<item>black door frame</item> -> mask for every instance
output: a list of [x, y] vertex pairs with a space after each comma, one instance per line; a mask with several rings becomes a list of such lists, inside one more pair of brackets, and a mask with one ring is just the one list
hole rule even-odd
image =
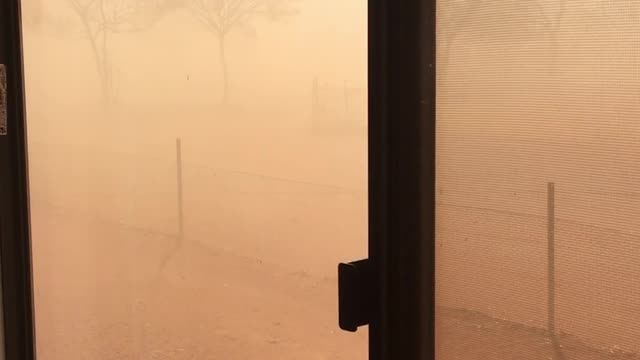
[[[435, 317], [435, 81], [435, 64], [436, 0], [370, 0], [368, 5], [369, 33], [369, 257], [375, 269], [376, 299], [370, 326], [370, 360], [435, 359], [434, 321]], [[2, 0], [0, 4], [0, 63], [6, 64], [8, 75], [8, 135], [0, 137], [0, 249], [2, 257], [2, 277], [3, 299], [6, 359], [32, 360], [35, 356], [35, 347], [29, 209], [24, 92], [20, 14], [20, 0]]]
[[435, 358], [435, 220], [436, 62], [436, 0], [370, 0], [369, 5], [369, 241], [369, 258], [376, 272], [376, 307], [370, 321], [370, 360], [423, 360]]
[[0, 64], [6, 65], [7, 92], [6, 101], [7, 124], [6, 135], [0, 134], [0, 253], [3, 309], [5, 358], [9, 360], [18, 359], [31, 360], [35, 358], [32, 280], [28, 186], [24, 92], [20, 14], [20, 0], [2, 0], [0, 4]]

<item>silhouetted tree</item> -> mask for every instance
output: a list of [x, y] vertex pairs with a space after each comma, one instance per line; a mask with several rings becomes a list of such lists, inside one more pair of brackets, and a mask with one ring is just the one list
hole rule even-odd
[[[547, 38], [550, 49], [550, 70], [557, 61], [558, 43], [558, 35], [566, 9], [566, 0], [539, 0], [523, 1], [501, 0], [451, 0], [439, 3], [438, 16], [438, 38], [441, 44], [440, 64], [439, 71], [444, 70], [442, 64], [446, 64], [450, 59], [450, 53], [459, 35], [472, 29], [489, 32], [495, 29], [501, 33], [491, 33], [492, 37], [522, 36], [522, 27], [528, 27], [530, 35], [537, 36], [541, 34]], [[483, 24], [488, 22], [494, 22], [496, 26], [478, 28], [478, 24]], [[512, 27], [511, 32], [505, 29]], [[505, 17], [509, 19], [509, 22], [505, 22]], [[537, 23], [540, 27], [535, 26]]]
[[534, 1], [533, 4], [535, 4], [539, 12], [543, 19], [549, 42], [551, 54], [550, 55], [550, 67], [549, 69], [550, 73], [554, 73], [557, 64], [558, 44], [558, 36], [566, 10], [566, 0], [555, 0], [557, 1], [546, 2]]
[[189, 8], [196, 19], [209, 31], [217, 37], [221, 67], [223, 88], [222, 103], [227, 105], [229, 96], [229, 78], [226, 51], [226, 40], [228, 35], [235, 30], [242, 28], [248, 28], [253, 32], [251, 23], [257, 16], [263, 16], [272, 20], [277, 20], [295, 14], [295, 10], [291, 8], [289, 0], [189, 0]]
[[105, 107], [109, 107], [115, 101], [115, 91], [113, 73], [113, 66], [109, 48], [110, 35], [118, 33], [140, 31], [151, 25], [156, 18], [163, 12], [163, 3], [159, 0], [67, 0], [79, 18], [83, 32], [86, 36], [90, 44], [97, 72], [100, 80], [101, 92]]
[[450, 53], [458, 35], [463, 32], [466, 26], [468, 27], [470, 22], [476, 14], [478, 10], [484, 6], [484, 0], [454, 0], [438, 3], [438, 13], [437, 18], [438, 26], [439, 58], [438, 71], [443, 74], [446, 67], [450, 59]]

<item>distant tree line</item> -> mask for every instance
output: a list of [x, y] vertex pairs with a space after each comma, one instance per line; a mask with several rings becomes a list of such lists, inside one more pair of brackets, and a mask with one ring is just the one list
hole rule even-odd
[[[256, 34], [254, 26], [256, 19], [263, 18], [272, 21], [282, 20], [297, 14], [293, 4], [297, 0], [64, 0], [69, 4], [80, 25], [80, 29], [91, 51], [97, 75], [100, 81], [100, 90], [105, 108], [110, 108], [116, 101], [116, 88], [114, 80], [114, 66], [111, 51], [111, 41], [115, 34], [139, 32], [152, 27], [162, 17], [175, 11], [185, 11], [206, 30], [210, 32], [217, 45], [222, 77], [222, 94], [221, 103], [226, 105], [229, 101], [229, 76], [227, 56], [228, 35], [242, 29], [251, 36]], [[33, 23], [41, 23], [42, 0], [23, 0], [28, 8], [26, 12]]]

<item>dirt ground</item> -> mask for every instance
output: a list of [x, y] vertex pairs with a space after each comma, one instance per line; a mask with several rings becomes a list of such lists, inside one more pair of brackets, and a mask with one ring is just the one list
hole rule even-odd
[[458, 359], [474, 360], [478, 359], [526, 359], [587, 360], [640, 359], [640, 355], [614, 350], [597, 349], [589, 346], [575, 337], [564, 335], [559, 336], [556, 346], [544, 329], [531, 327], [517, 323], [497, 319], [475, 312], [440, 308], [437, 326], [437, 341], [436, 358], [449, 360]]
[[[191, 133], [183, 138], [184, 173], [185, 239], [176, 249], [175, 147], [172, 138], [149, 139], [142, 147], [113, 135], [114, 142], [87, 141], [79, 144], [63, 138], [57, 144], [35, 132], [30, 140], [35, 281], [38, 349], [41, 359], [365, 359], [367, 354], [366, 331], [350, 334], [337, 330], [336, 263], [366, 255], [366, 191], [362, 190], [365, 141], [347, 137], [291, 136], [293, 132], [304, 134], [302, 127], [279, 130], [267, 126], [249, 134], [245, 129], [256, 124], [250, 117], [200, 137]], [[589, 223], [570, 221], [571, 209], [585, 203], [566, 197], [560, 187], [558, 199], [558, 325], [563, 353], [557, 354], [544, 332], [546, 316], [546, 233], [544, 193], [523, 193], [514, 185], [513, 195], [443, 191], [440, 196], [437, 244], [438, 302], [442, 306], [438, 322], [439, 359], [606, 359], [631, 358], [638, 334], [634, 327], [637, 237], [610, 230], [619, 226], [599, 217]], [[260, 146], [260, 152], [243, 152], [249, 145]], [[161, 261], [169, 255], [167, 267], [160, 269]], [[269, 132], [268, 140], [261, 139], [260, 131]]]
[[[224, 111], [213, 105], [221, 97], [219, 56], [214, 38], [183, 16], [168, 17], [147, 32], [112, 35], [108, 45], [120, 102], [108, 115], [100, 110], [100, 80], [86, 36], [72, 23], [73, 13], [54, 13], [60, 31], [25, 31], [25, 46], [33, 236], [34, 280], [38, 355], [43, 360], [260, 359], [366, 359], [367, 329], [349, 335], [337, 328], [336, 264], [366, 255], [366, 129], [357, 136], [312, 134], [312, 85], [315, 78], [336, 84], [342, 109], [346, 84], [366, 89], [366, 3], [309, 1], [291, 25], [260, 25], [258, 39], [237, 35], [228, 41], [232, 104]], [[573, 25], [559, 35], [562, 77], [542, 76], [549, 58], [537, 32], [519, 40], [496, 40], [495, 26], [474, 25], [456, 37], [438, 92], [438, 222], [437, 247], [438, 359], [531, 359], [587, 360], [639, 358], [638, 297], [640, 293], [640, 229], [635, 225], [640, 199], [634, 192], [640, 173], [635, 154], [638, 77], [627, 76], [637, 70], [627, 56], [636, 32], [603, 31], [609, 19], [601, 17], [592, 29], [609, 35], [595, 37], [587, 31], [573, 33]], [[557, 182], [557, 287], [558, 347], [554, 347], [545, 331], [547, 299], [545, 198], [546, 181]], [[185, 236], [177, 243], [175, 139], [183, 139]], [[360, 111], [343, 115], [365, 125], [364, 99]], [[604, 64], [614, 64], [619, 73], [601, 71]], [[578, 20], [598, 13], [573, 13]], [[507, 26], [499, 35], [514, 33]]]
[[[438, 304], [452, 308], [467, 309], [534, 328], [547, 328], [548, 255], [545, 218], [522, 213], [440, 204], [439, 210], [437, 250]], [[556, 327], [560, 332], [574, 336], [590, 346], [597, 348], [622, 349], [632, 352], [638, 352], [637, 307], [638, 265], [635, 259], [638, 253], [637, 236], [560, 217], [556, 224], [556, 276]]]
[[[34, 257], [35, 261], [38, 353], [40, 359], [332, 359], [363, 359], [367, 357], [366, 328], [354, 334], [342, 332], [337, 329], [336, 278], [331, 276], [324, 277], [293, 270], [284, 266], [205, 245], [193, 239], [186, 239], [182, 248], [175, 252], [164, 269], [159, 268], [159, 261], [173, 246], [175, 238], [55, 208], [34, 206]], [[473, 311], [439, 307], [437, 315], [437, 351], [439, 359], [562, 359], [571, 360], [640, 359], [640, 356], [614, 349], [599, 349], [588, 345], [576, 337], [565, 334], [559, 335], [560, 353], [556, 351], [544, 329], [496, 318]]]
[[[165, 252], [173, 247], [174, 238], [134, 229], [72, 213], [40, 208], [34, 206], [34, 250], [38, 351], [39, 359], [364, 359], [366, 355], [366, 330], [353, 334], [340, 332], [337, 327], [336, 277], [315, 277], [264, 261], [205, 246], [189, 238], [172, 257], [165, 269], [158, 269]], [[88, 235], [94, 241], [86, 242]]]

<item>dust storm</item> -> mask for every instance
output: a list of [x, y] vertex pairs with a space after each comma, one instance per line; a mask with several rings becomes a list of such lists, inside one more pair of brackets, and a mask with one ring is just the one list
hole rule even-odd
[[[361, 359], [367, 358], [366, 329], [348, 335], [337, 330], [336, 263], [367, 256], [367, 3], [363, 1], [269, 0], [23, 0], [23, 29], [30, 174], [37, 350], [40, 359]], [[631, 1], [579, 0], [492, 1], [453, 0], [437, 2], [437, 125], [436, 337], [438, 359], [600, 359], [639, 358], [637, 320], [640, 273], [637, 216], [640, 205], [638, 154], [640, 97], [639, 7]], [[549, 249], [550, 221], [553, 225], [553, 271]], [[554, 203], [549, 205], [548, 183], [555, 185]]]
[[364, 2], [284, 1], [187, 1], [183, 2], [27, 0], [23, 2], [23, 33], [28, 123], [37, 353], [40, 359], [342, 359], [366, 357], [366, 331], [353, 336], [337, 330], [336, 264], [366, 256], [367, 231], [366, 46], [366, 8]]
[[[638, 262], [640, 229], [636, 221], [640, 206], [638, 154], [640, 99], [638, 3], [623, 1], [538, 0], [534, 1], [438, 1], [437, 108], [437, 168], [436, 301], [441, 312], [437, 321], [439, 358], [552, 359], [597, 359], [638, 358], [638, 299], [640, 266]], [[555, 193], [547, 193], [551, 183]], [[451, 346], [461, 342], [467, 346]]]

